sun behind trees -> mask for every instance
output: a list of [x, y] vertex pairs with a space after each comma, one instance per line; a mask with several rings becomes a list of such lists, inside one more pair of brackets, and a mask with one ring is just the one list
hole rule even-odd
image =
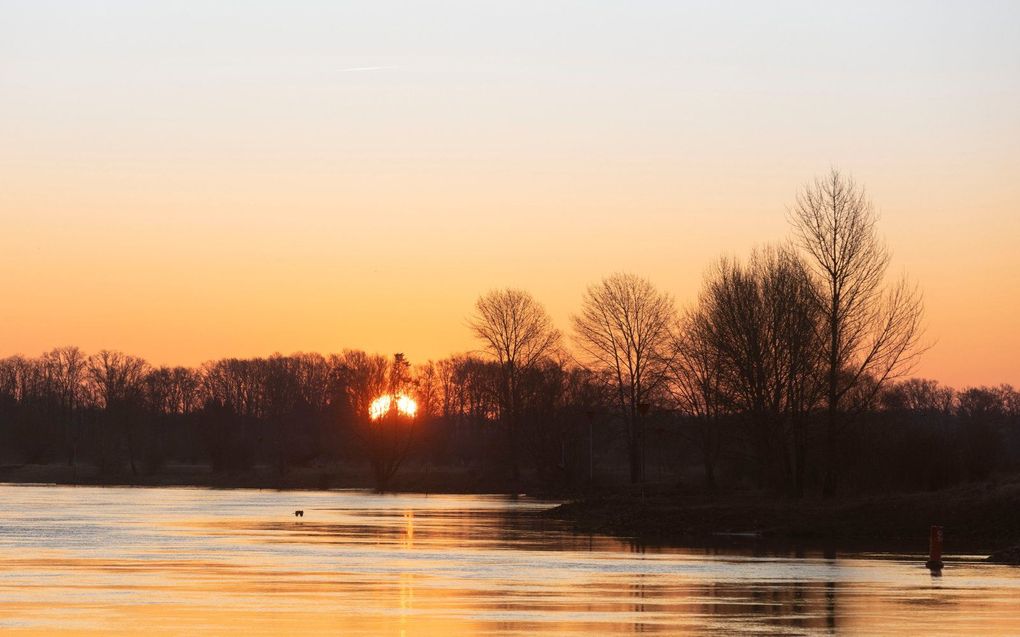
[[363, 414], [365, 426], [361, 428], [361, 434], [372, 465], [377, 490], [385, 491], [408, 454], [415, 434], [414, 425], [418, 410], [417, 402], [409, 395], [412, 391], [410, 365], [402, 353], [397, 353], [388, 366], [386, 393], [376, 395], [369, 404], [368, 410]]
[[[210, 361], [197, 368], [154, 367], [137, 358], [111, 350], [88, 356], [75, 348], [60, 348], [35, 359], [16, 356], [0, 360], [0, 461], [67, 466], [74, 480], [139, 481], [184, 467], [213, 476], [192, 481], [251, 485], [354, 486], [510, 491], [539, 487], [553, 492], [659, 481], [663, 485], [703, 482], [710, 489], [753, 487], [795, 495], [902, 488], [938, 488], [1020, 469], [1020, 395], [1012, 387], [952, 389], [921, 379], [900, 380], [923, 351], [921, 294], [905, 281], [887, 281], [890, 257], [877, 232], [877, 217], [862, 188], [835, 170], [804, 188], [789, 213], [792, 240], [755, 249], [746, 259], [722, 258], [707, 269], [699, 295], [678, 314], [672, 296], [636, 274], [614, 273], [587, 287], [571, 320], [572, 338], [567, 344], [540, 302], [519, 288], [496, 289], [479, 297], [467, 322], [483, 351], [416, 365], [360, 351]], [[372, 426], [370, 405], [381, 396], [404, 396], [418, 405], [412, 426]]]

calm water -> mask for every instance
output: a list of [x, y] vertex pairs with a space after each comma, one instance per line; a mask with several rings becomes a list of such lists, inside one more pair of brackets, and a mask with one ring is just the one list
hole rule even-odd
[[358, 492], [293, 492], [15, 486], [0, 486], [0, 632], [5, 635], [70, 634], [223, 635], [374, 635], [691, 633], [856, 634], [1020, 634], [1020, 569], [959, 561], [949, 566], [941, 579], [932, 578], [917, 561], [881, 556], [758, 557], [693, 550], [639, 550], [613, 539], [576, 535], [529, 515], [548, 503], [479, 496], [380, 496]]

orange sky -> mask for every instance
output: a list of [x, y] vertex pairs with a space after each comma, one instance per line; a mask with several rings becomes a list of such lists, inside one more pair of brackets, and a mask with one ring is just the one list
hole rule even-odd
[[464, 322], [476, 295], [496, 286], [523, 286], [544, 302], [564, 330], [588, 282], [619, 269], [646, 275], [685, 305], [694, 299], [704, 268], [720, 254], [745, 255], [753, 245], [786, 237], [785, 209], [803, 182], [837, 164], [866, 185], [882, 214], [881, 228], [894, 252], [894, 273], [907, 272], [925, 291], [931, 349], [916, 373], [957, 385], [1020, 381], [1020, 255], [1020, 47], [1013, 31], [1020, 12], [1014, 4], [862, 5], [854, 10], [790, 4], [766, 14], [751, 3], [736, 15], [706, 5], [648, 2], [638, 11], [607, 3], [449, 3], [429, 6], [400, 3], [248, 3], [231, 11], [196, 2], [158, 8], [129, 4], [6, 2], [0, 6], [0, 260], [5, 275], [0, 310], [0, 354], [37, 354], [56, 345], [123, 349], [159, 363], [195, 364], [215, 357], [359, 348], [386, 353], [404, 351], [415, 363], [475, 347]]

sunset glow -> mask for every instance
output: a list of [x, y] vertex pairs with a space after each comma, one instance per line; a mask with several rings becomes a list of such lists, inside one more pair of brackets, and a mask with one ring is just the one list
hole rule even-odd
[[0, 503], [0, 637], [214, 634], [528, 636], [736, 633], [1008, 635], [1020, 633], [1020, 514], [1020, 454], [1020, 0], [785, 1], [641, 0], [339, 0], [280, 1], [0, 0]]
[[95, 3], [9, 3], [0, 20], [0, 170], [0, 265], [6, 270], [0, 356], [34, 355], [65, 344], [130, 352], [156, 364], [197, 366], [210, 359], [355, 349], [385, 353], [398, 346], [416, 363], [475, 347], [462, 318], [478, 294], [502, 285], [524, 288], [545, 304], [560, 330], [566, 328], [587, 285], [613, 271], [645, 275], [684, 306], [695, 302], [704, 270], [721, 255], [745, 255], [754, 245], [786, 240], [786, 210], [802, 184], [836, 164], [866, 185], [881, 213], [881, 234], [895, 248], [890, 272], [905, 272], [924, 289], [930, 349], [914, 373], [956, 386], [1020, 381], [1020, 263], [1014, 246], [1020, 234], [1020, 120], [1019, 5], [876, 4], [854, 10], [827, 2], [777, 6], [651, 2], [639, 10], [624, 3], [594, 2], [577, 12], [569, 3], [420, 4], [311, 2], [281, 10], [270, 3], [118, 2]]
[[[389, 414], [394, 405], [394, 396], [387, 394], [376, 398], [371, 404], [369, 408], [369, 415], [371, 420], [375, 421], [380, 419]], [[398, 394], [395, 399], [395, 404], [397, 413], [403, 416], [411, 418], [415, 417], [418, 408], [415, 400], [404, 394]]]

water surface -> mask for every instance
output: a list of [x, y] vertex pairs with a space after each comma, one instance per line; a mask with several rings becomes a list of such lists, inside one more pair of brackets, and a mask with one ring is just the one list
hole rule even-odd
[[643, 549], [616, 539], [578, 534], [534, 514], [550, 503], [490, 496], [380, 495], [349, 491], [318, 492], [30, 486], [0, 485], [0, 631], [5, 635], [73, 634], [82, 635], [458, 635], [577, 635], [625, 633], [696, 634], [770, 633], [775, 634], [1020, 634], [1020, 569], [965, 561], [955, 561], [935, 579], [914, 559], [881, 555], [758, 555], [742, 550]]

